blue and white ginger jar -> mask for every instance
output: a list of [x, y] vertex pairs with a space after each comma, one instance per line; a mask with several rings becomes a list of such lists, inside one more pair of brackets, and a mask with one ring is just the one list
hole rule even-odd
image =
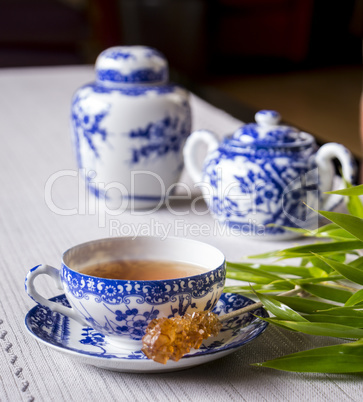
[[[317, 209], [332, 210], [343, 198], [339, 196], [323, 194], [333, 189], [335, 179], [335, 168], [332, 160], [336, 158], [341, 162], [343, 175], [346, 180], [353, 182], [355, 177], [356, 165], [351, 153], [341, 144], [329, 143], [318, 149], [313, 136], [286, 125], [280, 125], [280, 116], [276, 111], [262, 110], [255, 115], [256, 123], [246, 124], [238, 129], [233, 135], [225, 138], [220, 144], [214, 134], [205, 130], [196, 131], [188, 138], [184, 150], [185, 165], [194, 182], [201, 188], [205, 200], [211, 212], [218, 221], [240, 234], [250, 235], [256, 238], [270, 240], [288, 239], [299, 236], [298, 232], [286, 231], [283, 226], [312, 230], [318, 228], [318, 215], [307, 206]], [[208, 143], [208, 153], [201, 170], [196, 147], [198, 142]]]
[[78, 164], [91, 192], [114, 208], [142, 208], [156, 205], [163, 201], [178, 180], [183, 167], [182, 149], [191, 129], [191, 115], [187, 91], [176, 85], [168, 83], [168, 66], [165, 57], [155, 49], [142, 46], [121, 46], [107, 49], [98, 56], [95, 67], [96, 81], [81, 87], [75, 94], [72, 101], [71, 116], [74, 146]]

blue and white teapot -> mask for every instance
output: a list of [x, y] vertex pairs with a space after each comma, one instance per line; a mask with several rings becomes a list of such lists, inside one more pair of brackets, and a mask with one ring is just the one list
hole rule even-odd
[[[231, 136], [224, 139], [220, 144], [214, 134], [205, 130], [195, 131], [188, 139], [184, 148], [184, 159], [187, 170], [194, 181], [201, 189], [205, 200], [211, 212], [217, 220], [240, 233], [262, 239], [286, 239], [299, 236], [296, 232], [288, 231], [283, 227], [294, 227], [312, 230], [318, 227], [318, 216], [309, 208], [331, 210], [342, 200], [341, 196], [322, 194], [326, 191], [332, 190], [336, 175], [333, 159], [337, 158], [341, 165], [344, 178], [353, 183], [356, 171], [356, 164], [351, 154], [342, 144], [328, 143], [318, 149], [313, 136], [286, 125], [280, 125], [280, 116], [276, 111], [262, 110], [255, 114], [256, 123], [247, 124], [241, 127]], [[208, 153], [201, 170], [198, 159], [197, 146], [200, 141], [208, 144]]]
[[71, 117], [74, 146], [78, 163], [90, 190], [99, 198], [107, 201], [107, 205], [114, 209], [141, 208], [159, 205], [167, 195], [169, 190], [177, 183], [183, 167], [183, 156], [182, 151], [185, 141], [191, 130], [191, 115], [187, 90], [168, 82], [168, 64], [164, 56], [156, 50], [145, 46], [119, 46], [107, 49], [98, 56], [96, 63], [96, 81], [79, 88], [72, 99]]

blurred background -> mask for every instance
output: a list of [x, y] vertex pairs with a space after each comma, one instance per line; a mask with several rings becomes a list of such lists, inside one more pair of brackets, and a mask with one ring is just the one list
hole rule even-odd
[[162, 51], [170, 62], [172, 80], [179, 82], [217, 106], [245, 121], [252, 119], [254, 110], [268, 108], [278, 110], [286, 121], [317, 136], [321, 142], [336, 141], [345, 144], [359, 159], [363, 156], [360, 138], [360, 102], [362, 87], [363, 0], [83, 0], [0, 0], [0, 68], [93, 64], [99, 51], [114, 45], [150, 45]]

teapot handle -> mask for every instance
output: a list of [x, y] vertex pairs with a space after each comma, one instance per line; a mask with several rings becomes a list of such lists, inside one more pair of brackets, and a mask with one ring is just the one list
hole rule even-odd
[[320, 185], [319, 185], [322, 195], [323, 209], [327, 210], [331, 210], [342, 201], [343, 197], [338, 195], [323, 194], [324, 192], [333, 190], [333, 182], [335, 174], [335, 169], [332, 160], [336, 158], [341, 163], [343, 179], [353, 184], [356, 176], [356, 163], [353, 156], [349, 150], [341, 144], [335, 143], [327, 143], [320, 147], [316, 154], [315, 162], [316, 162], [318, 168]]
[[218, 140], [215, 134], [210, 131], [206, 130], [199, 130], [192, 133], [188, 138], [183, 149], [184, 161], [187, 170], [193, 181], [197, 183], [202, 181], [202, 170], [198, 161], [198, 151], [197, 147], [198, 143], [203, 142], [207, 144], [207, 154], [217, 149], [219, 144]]

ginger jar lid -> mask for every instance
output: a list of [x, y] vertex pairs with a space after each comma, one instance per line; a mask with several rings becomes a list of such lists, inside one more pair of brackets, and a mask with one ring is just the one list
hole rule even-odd
[[116, 46], [104, 50], [97, 58], [95, 67], [97, 82], [102, 85], [111, 87], [114, 86], [122, 86], [126, 84], [162, 84], [168, 82], [168, 64], [166, 58], [158, 51], [152, 48], [144, 46]]
[[309, 135], [300, 131], [293, 127], [285, 125], [279, 125], [281, 117], [279, 113], [273, 110], [261, 110], [255, 114], [255, 119], [256, 123], [249, 123], [241, 127], [233, 134], [232, 139], [239, 142], [242, 145], [292, 145], [308, 139]]

